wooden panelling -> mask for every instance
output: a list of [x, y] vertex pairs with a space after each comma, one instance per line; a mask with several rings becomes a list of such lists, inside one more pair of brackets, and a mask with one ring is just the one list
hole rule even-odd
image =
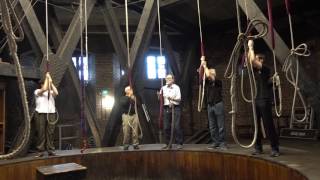
[[0, 180], [12, 180], [16, 179], [23, 180], [32, 180], [36, 178], [36, 168], [40, 166], [72, 162], [80, 164], [87, 167], [87, 175], [86, 179], [90, 180], [111, 179], [181, 179], [185, 180], [192, 179], [240, 180], [306, 180], [307, 178], [298, 171], [281, 164], [248, 156], [223, 153], [217, 152], [195, 151], [130, 151], [128, 152], [110, 152], [92, 153], [83, 155], [65, 156], [58, 156], [46, 159], [37, 159], [29, 161], [24, 161], [13, 163], [0, 165]]

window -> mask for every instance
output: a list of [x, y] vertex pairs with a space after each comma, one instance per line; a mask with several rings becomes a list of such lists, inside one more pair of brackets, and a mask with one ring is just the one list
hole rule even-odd
[[[87, 81], [89, 80], [89, 76], [88, 63], [88, 59], [87, 57], [83, 57], [83, 66], [84, 80]], [[81, 57], [72, 57], [72, 60], [74, 65], [78, 71], [79, 77], [80, 80], [81, 78]]]
[[166, 60], [165, 56], [147, 56], [146, 60], [147, 64], [147, 75], [148, 79], [156, 79], [165, 78], [166, 74]]

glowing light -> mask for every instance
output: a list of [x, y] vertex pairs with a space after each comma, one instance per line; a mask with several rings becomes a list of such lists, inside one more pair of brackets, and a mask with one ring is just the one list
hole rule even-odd
[[107, 96], [103, 96], [102, 99], [102, 107], [106, 109], [112, 109], [114, 104], [114, 97], [109, 95], [105, 95]]

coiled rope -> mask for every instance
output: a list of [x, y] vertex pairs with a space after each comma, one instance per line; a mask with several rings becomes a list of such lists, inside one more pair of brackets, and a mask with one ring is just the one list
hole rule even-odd
[[[235, 131], [236, 126], [235, 122], [236, 120], [237, 106], [236, 102], [237, 102], [236, 96], [237, 74], [238, 60], [239, 60], [242, 44], [245, 48], [244, 47], [246, 55], [248, 50], [247, 44], [248, 40], [253, 40], [258, 39], [264, 37], [267, 33], [267, 25], [260, 20], [253, 19], [248, 23], [246, 31], [243, 34], [241, 31], [241, 26], [238, 20], [238, 30], [239, 34], [237, 39], [238, 39], [231, 54], [230, 59], [225, 72], [224, 77], [230, 79], [231, 79], [230, 93], [231, 97], [231, 101], [232, 109], [230, 113], [232, 116], [232, 135], [234, 139], [237, 144], [244, 148], [248, 148], [252, 147], [255, 143], [257, 138], [258, 128], [255, 103], [254, 99], [256, 94], [256, 89], [255, 85], [254, 74], [252, 64], [246, 61], [249, 77], [251, 96], [251, 101], [254, 120], [254, 136], [252, 141], [250, 144], [246, 145], [240, 143], [236, 134], [236, 129]], [[262, 31], [255, 35], [250, 35], [253, 28], [258, 26], [261, 26]], [[237, 18], [239, 21], [240, 17], [239, 8], [237, 8]], [[239, 6], [239, 4], [236, 0], [236, 5]]]
[[[311, 55], [310, 50], [309, 52], [307, 44], [303, 43], [295, 47], [294, 41], [293, 28], [291, 14], [290, 0], [285, 0], [286, 9], [288, 17], [289, 23], [290, 32], [291, 44], [291, 49], [290, 53], [286, 58], [282, 67], [282, 71], [285, 72], [287, 80], [292, 84], [294, 88], [294, 92], [293, 101], [291, 109], [291, 121], [290, 126], [292, 126], [292, 122], [294, 121], [298, 122], [302, 122], [306, 121], [307, 117], [307, 107], [303, 96], [300, 91], [299, 86], [299, 57], [307, 57]], [[296, 97], [298, 93], [298, 95], [301, 101], [304, 111], [304, 115], [302, 119], [297, 119], [295, 115]], [[294, 71], [294, 65], [296, 69]]]
[[24, 34], [22, 28], [18, 27], [19, 33], [18, 37], [15, 33], [14, 33], [10, 15], [10, 11], [11, 11], [13, 15], [13, 19], [15, 22], [17, 26], [19, 26], [19, 21], [12, 6], [12, 5], [9, 0], [2, 0], [0, 1], [1, 11], [1, 17], [3, 25], [4, 31], [6, 34], [8, 39], [8, 43], [10, 51], [10, 55], [11, 55], [14, 61], [17, 76], [19, 91], [20, 91], [23, 109], [24, 117], [25, 128], [23, 133], [23, 137], [22, 141], [16, 149], [9, 153], [4, 155], [0, 155], [0, 159], [6, 159], [13, 158], [20, 154], [24, 149], [26, 146], [30, 136], [30, 127], [31, 119], [29, 114], [29, 110], [26, 93], [24, 81], [19, 60], [17, 53], [17, 46], [16, 41], [20, 41], [24, 38]]

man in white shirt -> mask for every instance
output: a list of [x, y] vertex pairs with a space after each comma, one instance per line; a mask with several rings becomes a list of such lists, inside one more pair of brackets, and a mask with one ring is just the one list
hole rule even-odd
[[166, 146], [163, 148], [172, 148], [168, 146], [170, 140], [171, 134], [172, 111], [174, 111], [174, 131], [175, 143], [179, 145], [177, 145], [177, 149], [181, 149], [183, 144], [183, 133], [180, 125], [181, 107], [180, 109], [181, 94], [180, 89], [178, 85], [174, 84], [174, 79], [173, 75], [170, 74], [166, 76], [166, 85], [162, 87], [161, 91], [164, 99], [164, 131]]
[[38, 132], [37, 145], [37, 149], [39, 153], [38, 156], [40, 157], [44, 155], [43, 152], [46, 151], [48, 152], [48, 155], [55, 155], [54, 150], [54, 146], [53, 142], [54, 138], [54, 133], [56, 121], [56, 113], [55, 102], [54, 98], [58, 95], [58, 91], [54, 84], [52, 83], [52, 79], [48, 71], [44, 81], [40, 82], [41, 84], [41, 88], [34, 91], [36, 104], [35, 115], [37, 134]]

